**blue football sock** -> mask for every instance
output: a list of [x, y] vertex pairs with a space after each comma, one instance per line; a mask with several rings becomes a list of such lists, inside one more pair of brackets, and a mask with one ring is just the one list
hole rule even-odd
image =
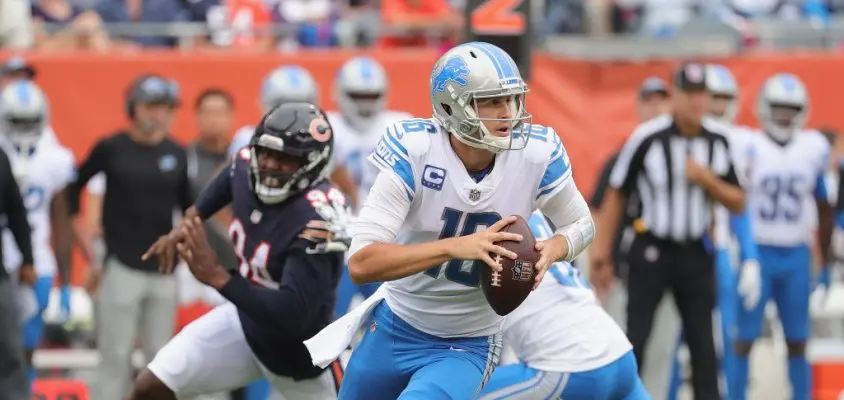
[[33, 367], [29, 366], [28, 368], [27, 366], [27, 374], [28, 380], [29, 386], [28, 384], [28, 389], [31, 394], [33, 386], [33, 385], [36, 378], [36, 371]]
[[797, 400], [807, 400], [811, 398], [811, 372], [809, 364], [805, 356], [790, 357], [788, 359], [788, 373], [793, 392], [792, 399]]
[[732, 376], [727, 379], [731, 379], [733, 383], [730, 386], [734, 388], [734, 392], [735, 400], [745, 400], [748, 386], [749, 366], [749, 360], [747, 356], [736, 355], [734, 362], [734, 368], [732, 372]]

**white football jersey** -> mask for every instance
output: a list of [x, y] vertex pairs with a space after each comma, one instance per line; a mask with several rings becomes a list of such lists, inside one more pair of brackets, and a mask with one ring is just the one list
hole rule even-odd
[[[730, 152], [733, 159], [733, 164], [740, 182], [744, 187], [747, 183], [748, 164], [753, 152], [753, 142], [754, 136], [762, 134], [746, 126], [730, 125], [725, 124], [724, 131], [730, 147]], [[714, 242], [716, 247], [722, 249], [731, 247], [733, 237], [730, 227], [730, 211], [720, 204], [714, 204]]]
[[[51, 245], [51, 227], [50, 209], [53, 196], [63, 190], [75, 177], [74, 157], [72, 152], [44, 135], [33, 154], [27, 158], [20, 156], [8, 140], [0, 138], [0, 146], [9, 156], [13, 171], [25, 171], [18, 180], [23, 199], [28, 212], [28, 218], [32, 233], [32, 248], [37, 276], [54, 276], [57, 271], [56, 261]], [[22, 261], [22, 257], [11, 232], [6, 230], [3, 235], [3, 261], [8, 271], [16, 271]]]
[[237, 153], [240, 149], [248, 145], [254, 133], [255, 127], [254, 125], [246, 125], [237, 130], [232, 140], [228, 151], [229, 155], [233, 155]]
[[749, 161], [748, 172], [748, 182], [746, 186], [747, 206], [753, 221], [754, 236], [758, 244], [787, 247], [812, 243], [816, 224], [816, 198], [824, 187], [824, 182], [830, 150], [829, 142], [818, 131], [805, 131], [794, 135], [787, 144], [778, 143], [765, 134], [753, 135], [753, 151]]
[[395, 122], [413, 118], [410, 114], [404, 112], [384, 111], [375, 117], [370, 130], [363, 132], [352, 126], [340, 112], [329, 112], [327, 116], [335, 135], [333, 160], [334, 165], [341, 165], [345, 167], [358, 189], [358, 206], [363, 203], [378, 173], [378, 169], [369, 163], [365, 161], [366, 157], [374, 151], [378, 142], [387, 128]]
[[[552, 265], [539, 285], [518, 308], [509, 314], [504, 323], [504, 345], [512, 350], [517, 359], [532, 368], [543, 371], [572, 373], [592, 370], [608, 365], [630, 351], [632, 347], [625, 334], [617, 324], [601, 307], [588, 283], [580, 276], [579, 271], [568, 263], [559, 262]], [[537, 210], [531, 220], [532, 231], [537, 240], [547, 240], [553, 233], [541, 214]]]
[[[433, 241], [442, 238], [471, 234], [492, 225], [506, 215], [520, 215], [526, 219], [549, 198], [557, 194], [571, 178], [570, 162], [561, 141], [553, 129], [534, 124], [529, 131], [530, 139], [524, 149], [504, 152], [497, 156], [494, 167], [479, 183], [471, 177], [451, 146], [448, 133], [433, 119], [412, 119], [397, 123], [388, 129], [368, 159], [384, 173], [395, 174], [403, 184], [410, 207], [394, 242], [406, 245]], [[394, 313], [421, 331], [441, 337], [475, 337], [492, 335], [499, 332], [503, 318], [497, 315], [488, 304], [479, 286], [479, 269], [490, 268], [480, 261], [452, 260], [421, 273], [386, 283], [386, 300]]]

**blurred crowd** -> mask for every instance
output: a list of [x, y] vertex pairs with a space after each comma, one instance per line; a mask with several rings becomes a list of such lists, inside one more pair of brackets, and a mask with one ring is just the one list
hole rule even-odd
[[685, 25], [690, 22], [719, 23], [732, 27], [742, 32], [752, 30], [754, 21], [763, 20], [806, 20], [821, 26], [827, 23], [833, 15], [844, 11], [844, 1], [838, 0], [546, 0], [546, 16], [543, 28], [546, 33], [637, 34], [660, 37], [672, 37]]
[[[462, 11], [467, 0], [7, 0], [0, 3], [0, 43], [5, 47], [60, 51], [87, 49], [99, 51], [136, 50], [145, 47], [172, 47], [209, 49], [292, 50], [302, 48], [395, 46], [451, 46], [463, 25]], [[743, 32], [752, 30], [753, 22], [762, 19], [807, 20], [821, 27], [844, 9], [844, 0], [532, 0], [530, 7], [535, 18], [534, 29], [541, 35], [572, 34], [608, 35], [613, 34], [640, 34], [659, 37], [671, 37], [689, 22], [719, 22]]]

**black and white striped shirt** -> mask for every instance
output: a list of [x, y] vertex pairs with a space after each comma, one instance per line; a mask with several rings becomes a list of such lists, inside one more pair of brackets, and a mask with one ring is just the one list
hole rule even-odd
[[643, 222], [651, 234], [659, 238], [684, 243], [702, 238], [711, 226], [712, 200], [702, 188], [687, 181], [685, 173], [686, 156], [693, 156], [695, 161], [728, 182], [738, 186], [738, 179], [729, 150], [728, 142], [721, 129], [710, 122], [704, 122], [702, 132], [696, 136], [682, 136], [670, 115], [664, 115], [646, 122], [636, 128], [621, 150], [618, 160], [610, 176], [610, 185], [628, 195], [635, 190], [641, 201]]

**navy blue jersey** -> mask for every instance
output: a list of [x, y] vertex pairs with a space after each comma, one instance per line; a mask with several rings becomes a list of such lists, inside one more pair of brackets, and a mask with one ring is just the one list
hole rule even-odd
[[228, 203], [232, 205], [234, 218], [229, 231], [239, 262], [238, 270], [227, 285], [220, 289], [220, 293], [237, 307], [246, 339], [256, 357], [273, 373], [298, 379], [308, 379], [318, 376], [323, 370], [312, 365], [309, 354], [302, 342], [316, 334], [332, 320], [337, 286], [344, 263], [344, 254], [340, 252], [309, 254], [306, 250], [315, 246], [313, 235], [307, 234], [309, 227], [325, 222], [315, 209], [314, 204], [328, 197], [343, 196], [327, 180], [276, 205], [265, 205], [258, 201], [249, 186], [249, 151], [236, 154], [228, 171], [222, 171], [199, 196], [195, 207], [202, 218], [207, 218]]

